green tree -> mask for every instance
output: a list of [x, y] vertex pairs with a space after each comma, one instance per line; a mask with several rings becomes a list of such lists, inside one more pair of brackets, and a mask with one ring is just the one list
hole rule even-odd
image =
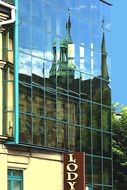
[[113, 154], [114, 162], [113, 166], [114, 184], [114, 189], [119, 190], [126, 190], [127, 188], [127, 106], [121, 106], [119, 112], [115, 111], [117, 110], [119, 105], [116, 106], [116, 103], [113, 107], [112, 120], [113, 138]]

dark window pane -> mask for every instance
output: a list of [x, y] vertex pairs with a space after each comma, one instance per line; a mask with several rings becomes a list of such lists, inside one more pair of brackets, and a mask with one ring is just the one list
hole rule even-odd
[[44, 119], [37, 117], [33, 117], [32, 121], [33, 123], [33, 131], [32, 129], [33, 135], [33, 144], [44, 145], [44, 136], [45, 130]]
[[61, 122], [62, 123], [58, 122], [60, 123], [57, 123], [57, 144], [58, 148], [60, 148], [64, 149], [67, 145], [67, 138], [66, 140], [67, 132], [67, 125]]
[[92, 104], [92, 127], [94, 128], [101, 129], [101, 106], [94, 104]]
[[103, 183], [106, 185], [111, 185], [112, 183], [112, 164], [111, 160], [108, 160], [104, 159], [103, 164]]
[[52, 93], [49, 92], [45, 92], [45, 111], [46, 117], [54, 118], [55, 120], [56, 116], [56, 95]]
[[109, 81], [102, 81], [102, 102], [104, 105], [111, 106], [111, 90], [109, 85]]
[[74, 125], [68, 125], [68, 129], [69, 135], [68, 137], [69, 141], [68, 139], [69, 142], [68, 147], [69, 145], [69, 150], [73, 150], [74, 152], [75, 148], [75, 143], [76, 145], [75, 139], [76, 141], [75, 127]]
[[[86, 174], [86, 183], [91, 183], [92, 179], [92, 164], [91, 157], [90, 156], [86, 156], [85, 159], [86, 172], [85, 176]], [[86, 186], [87, 186], [87, 185], [86, 184]]]
[[101, 132], [96, 131], [92, 131], [92, 135], [93, 139], [92, 137], [93, 143], [93, 154], [97, 155], [101, 155], [101, 145], [102, 147], [101, 138]]
[[97, 78], [93, 78], [92, 81], [92, 99], [94, 102], [101, 103], [101, 80]]
[[32, 137], [32, 127], [31, 116], [30, 115], [20, 114], [19, 122], [20, 130], [20, 134], [19, 132], [20, 136], [20, 142], [27, 143], [31, 143]]
[[82, 99], [86, 99], [90, 100], [91, 98], [91, 81], [90, 76], [85, 74], [81, 73], [81, 97]]
[[109, 132], [111, 131], [111, 108], [103, 107], [102, 108], [102, 129], [106, 131], [110, 131]]
[[82, 100], [81, 105], [81, 125], [86, 125], [84, 126], [90, 127], [91, 125], [91, 104], [87, 102], [83, 102]]
[[35, 86], [33, 86], [32, 89], [32, 110], [34, 114], [42, 116], [44, 115], [44, 90]]
[[57, 133], [56, 122], [51, 120], [46, 120], [46, 124], [45, 122], [46, 128], [46, 146], [49, 147], [57, 147]]
[[103, 133], [103, 155], [106, 157], [111, 157], [111, 135], [106, 133]]
[[101, 158], [98, 158], [94, 157], [93, 160], [93, 182], [96, 184], [102, 184], [102, 162]]
[[89, 153], [90, 155], [91, 151], [91, 130], [86, 128], [81, 128], [81, 150], [88, 154]]
[[22, 112], [31, 113], [32, 109], [31, 111], [31, 104], [32, 106], [31, 101], [31, 87], [26, 85], [27, 84], [19, 83], [19, 108], [20, 112]]

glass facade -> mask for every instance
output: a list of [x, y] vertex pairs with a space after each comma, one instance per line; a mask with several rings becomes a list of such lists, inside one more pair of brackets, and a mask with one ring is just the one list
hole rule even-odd
[[[102, 1], [98, 0], [35, 0], [20, 0], [18, 3], [18, 30], [16, 33], [18, 43], [16, 52], [18, 55], [18, 60], [15, 66], [18, 70], [18, 74], [15, 80], [18, 81], [18, 92], [19, 96], [16, 104], [19, 115], [19, 122], [17, 126], [15, 123], [15, 131], [19, 131], [18, 143], [60, 151], [82, 151], [86, 153], [86, 179], [87, 187], [97, 190], [112, 189], [112, 162], [111, 141], [112, 137], [111, 126], [111, 89], [110, 85], [111, 71], [110, 67], [111, 63], [110, 36], [111, 31], [110, 14], [110, 6]], [[14, 84], [9, 79], [8, 84]], [[14, 112], [7, 112], [8, 115]], [[11, 136], [15, 137], [15, 133]]]

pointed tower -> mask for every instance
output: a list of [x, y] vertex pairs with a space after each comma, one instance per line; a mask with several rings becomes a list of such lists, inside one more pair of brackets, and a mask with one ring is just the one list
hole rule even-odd
[[109, 80], [108, 70], [107, 63], [107, 55], [105, 41], [105, 35], [103, 30], [102, 42], [101, 45], [101, 77], [105, 80]]

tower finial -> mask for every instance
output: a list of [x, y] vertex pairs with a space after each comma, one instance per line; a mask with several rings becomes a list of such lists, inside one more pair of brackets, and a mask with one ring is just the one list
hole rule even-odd
[[104, 28], [105, 20], [103, 16], [102, 23], [102, 28], [104, 31]]

